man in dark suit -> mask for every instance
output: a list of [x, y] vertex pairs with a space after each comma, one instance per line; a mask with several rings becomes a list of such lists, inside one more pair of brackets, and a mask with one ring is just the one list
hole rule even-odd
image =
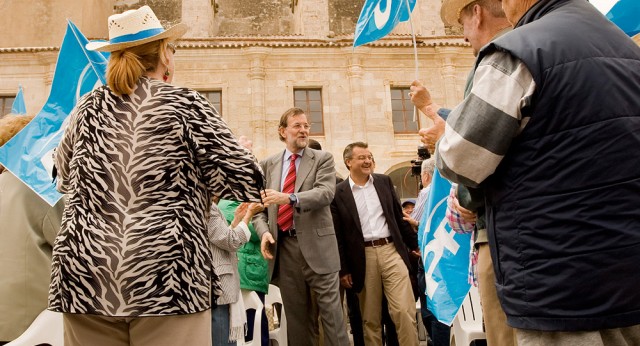
[[323, 327], [325, 345], [349, 345], [340, 301], [338, 272], [340, 268], [339, 253], [330, 208], [334, 196], [336, 174], [333, 157], [330, 153], [307, 148], [310, 127], [303, 111], [298, 108], [291, 108], [282, 115], [278, 129], [280, 138], [286, 145], [286, 149], [260, 162], [266, 177], [266, 188], [262, 198], [268, 209], [254, 218], [254, 225], [261, 240], [261, 249], [265, 258], [269, 260], [269, 272], [274, 283], [280, 287], [288, 323], [287, 333], [291, 345], [315, 345], [313, 334], [314, 316], [311, 312], [311, 290], [315, 295]]
[[340, 275], [341, 284], [346, 288], [351, 288], [358, 293], [362, 315], [366, 345], [382, 345], [381, 334], [381, 302], [383, 294], [387, 297], [389, 313], [396, 327], [400, 345], [418, 345], [415, 302], [409, 275], [410, 267], [408, 248], [413, 249], [412, 255], [419, 256], [417, 236], [408, 223], [403, 220], [402, 208], [395, 192], [391, 179], [385, 175], [372, 173], [373, 158], [367, 144], [362, 142], [355, 142], [344, 148], [343, 159], [350, 173], [348, 179], [337, 185], [334, 199], [331, 205], [334, 225], [338, 239], [341, 266]]

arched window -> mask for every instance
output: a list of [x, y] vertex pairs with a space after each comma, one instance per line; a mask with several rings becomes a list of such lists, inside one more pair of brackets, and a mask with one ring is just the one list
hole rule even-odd
[[388, 175], [392, 180], [398, 196], [401, 200], [417, 197], [419, 190], [418, 186], [420, 177], [411, 175], [411, 162], [404, 162], [391, 167], [384, 174]]

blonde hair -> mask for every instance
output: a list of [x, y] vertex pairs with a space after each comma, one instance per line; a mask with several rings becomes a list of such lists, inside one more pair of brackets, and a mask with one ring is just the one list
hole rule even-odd
[[[4, 117], [0, 119], [0, 147], [4, 145], [30, 122], [34, 117], [33, 115], [15, 115], [9, 114]], [[0, 174], [6, 169], [0, 164]]]
[[150, 42], [142, 45], [131, 47], [116, 51], [111, 53], [107, 69], [107, 84], [114, 93], [121, 95], [130, 94], [132, 93], [139, 78], [147, 72], [154, 72], [160, 61], [163, 65], [168, 66], [168, 62], [165, 52], [167, 48], [168, 40], [164, 39]]

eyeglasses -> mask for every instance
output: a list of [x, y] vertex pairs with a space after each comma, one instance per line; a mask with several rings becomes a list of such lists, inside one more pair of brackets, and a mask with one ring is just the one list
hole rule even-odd
[[176, 51], [176, 47], [174, 43], [168, 43], [167, 45], [167, 49], [168, 47], [172, 52], [174, 55]]
[[308, 130], [312, 127], [308, 124], [295, 124], [288, 127], [295, 129], [293, 130], [298, 130], [298, 131], [302, 129], [307, 130]]

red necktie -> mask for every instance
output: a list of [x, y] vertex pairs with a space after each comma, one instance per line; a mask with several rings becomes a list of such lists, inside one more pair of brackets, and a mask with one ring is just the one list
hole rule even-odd
[[[278, 213], [278, 217], [277, 222], [280, 230], [286, 231], [292, 228], [293, 224], [293, 206], [289, 204], [284, 204], [279, 206]], [[288, 172], [284, 182], [282, 192], [285, 193], [290, 194], [294, 192], [294, 189], [296, 177], [296, 169], [295, 162], [298, 156], [297, 154], [292, 154], [290, 157], [290, 163]]]

